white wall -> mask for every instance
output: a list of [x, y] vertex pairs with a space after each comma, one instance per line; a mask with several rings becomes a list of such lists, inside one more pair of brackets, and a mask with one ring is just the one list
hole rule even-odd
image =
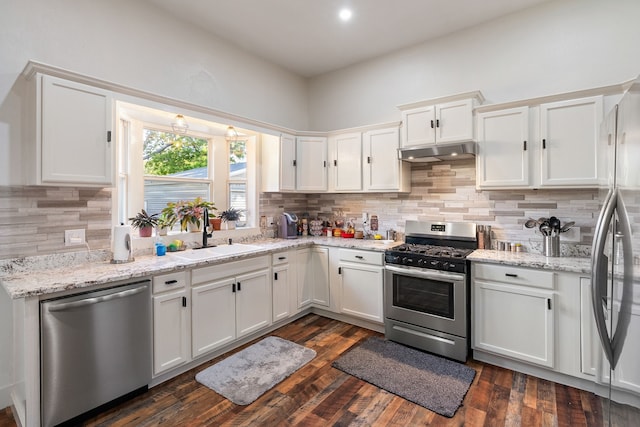
[[[23, 81], [18, 79], [28, 60], [34, 60], [145, 91], [190, 102], [253, 119], [296, 129], [306, 129], [308, 125], [306, 80], [281, 68], [242, 52], [200, 30], [177, 22], [163, 11], [151, 10], [145, 2], [125, 0], [0, 0], [0, 186], [21, 184], [21, 144]], [[12, 318], [11, 304], [4, 291], [0, 290], [0, 409], [9, 405], [9, 386], [11, 382], [12, 350], [11, 342]], [[9, 205], [0, 204], [0, 226], [13, 213], [10, 198]]]
[[307, 95], [307, 81], [301, 77], [241, 51], [199, 29], [176, 21], [164, 11], [152, 9], [146, 2], [123, 0], [2, 0], [0, 18], [0, 185], [19, 184], [20, 136], [21, 87], [14, 84], [29, 59], [34, 60], [153, 93], [186, 101], [257, 120], [295, 129], [308, 128]]
[[310, 130], [323, 131], [400, 120], [400, 113], [396, 105], [480, 89], [491, 104], [620, 83], [640, 75], [640, 24], [640, 0], [555, 0], [537, 7], [389, 55], [314, 78], [310, 82]]

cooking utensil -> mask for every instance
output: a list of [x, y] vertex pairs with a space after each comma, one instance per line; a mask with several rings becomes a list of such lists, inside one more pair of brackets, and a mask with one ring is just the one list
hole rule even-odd
[[570, 229], [575, 225], [575, 223], [574, 221], [570, 221], [570, 222], [563, 224], [565, 225], [561, 227], [560, 232], [561, 233], [567, 232]]
[[537, 220], [532, 219], [530, 219], [526, 221], [524, 225], [525, 225], [526, 228], [533, 228], [539, 225]]
[[552, 228], [547, 224], [542, 224], [539, 229], [543, 236], [551, 236], [552, 230]]

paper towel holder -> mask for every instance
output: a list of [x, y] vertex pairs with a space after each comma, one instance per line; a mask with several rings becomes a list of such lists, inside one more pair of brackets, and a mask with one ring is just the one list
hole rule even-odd
[[[128, 256], [126, 260], [118, 260], [112, 259], [111, 262], [113, 264], [120, 264], [127, 263], [135, 261], [135, 259], [133, 256], [133, 251], [131, 237], [130, 232], [125, 235], [124, 241], [125, 247], [128, 251]], [[123, 225], [125, 224], [120, 224]]]

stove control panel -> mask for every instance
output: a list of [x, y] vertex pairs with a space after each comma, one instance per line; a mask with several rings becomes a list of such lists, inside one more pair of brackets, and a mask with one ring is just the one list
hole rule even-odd
[[390, 264], [408, 266], [429, 269], [462, 273], [466, 273], [466, 261], [463, 259], [453, 259], [429, 257], [421, 254], [389, 252], [385, 254], [385, 260], [386, 264]]

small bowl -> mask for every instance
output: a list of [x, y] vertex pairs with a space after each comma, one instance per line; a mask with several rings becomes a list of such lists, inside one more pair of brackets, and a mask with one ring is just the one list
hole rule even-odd
[[354, 233], [342, 233], [342, 238], [354, 238]]

